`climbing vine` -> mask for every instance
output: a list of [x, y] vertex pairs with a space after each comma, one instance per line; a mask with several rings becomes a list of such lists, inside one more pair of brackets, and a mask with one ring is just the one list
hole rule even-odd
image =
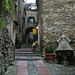
[[13, 4], [12, 0], [2, 0], [0, 4], [1, 4], [1, 11], [8, 11], [9, 13], [13, 11]]
[[4, 23], [4, 18], [3, 16], [0, 20], [0, 30], [4, 28], [5, 24]]
[[8, 11], [11, 15], [14, 20], [13, 11], [13, 5], [12, 0], [6, 0], [6, 11]]
[[1, 30], [4, 26], [4, 12], [6, 12], [10, 13], [13, 19], [14, 19], [13, 12], [13, 4], [12, 0], [0, 0], [0, 13], [1, 11], [0, 18], [1, 18], [0, 21], [0, 28]]
[[13, 4], [12, 0], [1, 0], [0, 3], [0, 7], [1, 5], [0, 9], [1, 11], [5, 11], [12, 12], [13, 10]]

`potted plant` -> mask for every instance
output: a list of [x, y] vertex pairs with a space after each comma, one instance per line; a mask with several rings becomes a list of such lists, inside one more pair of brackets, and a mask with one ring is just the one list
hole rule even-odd
[[54, 53], [55, 49], [51, 46], [47, 46], [45, 49], [45, 54], [46, 52], [45, 56], [46, 54], [46, 61], [49, 62], [53, 62], [55, 57], [55, 54]]

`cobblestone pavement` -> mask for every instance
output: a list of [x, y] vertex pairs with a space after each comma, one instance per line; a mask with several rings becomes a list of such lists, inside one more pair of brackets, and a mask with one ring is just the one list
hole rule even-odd
[[[29, 52], [31, 50], [28, 48], [20, 48], [22, 49], [18, 49], [17, 52], [18, 52], [18, 50], [20, 51], [19, 52], [26, 51], [27, 54], [27, 50], [29, 51], [28, 52], [30, 56], [26, 55], [27, 56], [22, 56], [22, 53], [21, 56], [16, 56], [16, 58], [19, 58], [24, 60], [15, 60], [14, 65], [10, 66], [8, 70], [5, 74], [6, 75], [75, 75], [75, 66], [65, 66], [53, 63], [48, 63], [43, 60], [42, 60], [38, 58], [41, 58], [38, 56], [34, 56], [31, 54], [29, 53], [33, 53], [31, 52]], [[34, 59], [39, 59], [37, 60]], [[33, 59], [35, 60], [31, 60]]]
[[28, 74], [30, 75], [34, 74], [32, 75], [38, 75], [38, 73], [35, 65], [32, 60], [32, 62], [30, 61], [28, 61]]
[[44, 65], [48, 70], [50, 73], [50, 75], [75, 75], [75, 66], [65, 66], [53, 63], [47, 63], [44, 61], [42, 61]]
[[8, 69], [8, 71], [6, 71], [5, 75], [17, 75], [17, 71], [19, 63], [19, 61], [17, 61], [13, 62], [13, 66], [12, 64]]
[[[50, 73], [50, 75], [75, 75], [75, 66], [65, 66], [53, 63], [47, 63], [44, 61], [42, 61], [42, 63], [47, 69]], [[39, 75], [35, 65], [34, 65], [33, 61], [31, 62], [32, 61], [27, 61], [28, 69], [28, 75]], [[10, 66], [8, 70], [5, 75], [17, 75], [17, 71], [19, 63], [19, 61], [15, 61], [14, 65]]]

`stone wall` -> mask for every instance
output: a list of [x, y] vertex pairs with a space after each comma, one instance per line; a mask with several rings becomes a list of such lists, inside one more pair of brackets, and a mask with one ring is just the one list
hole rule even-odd
[[5, 21], [6, 27], [8, 30], [10, 36], [15, 46], [15, 39], [16, 35], [15, 37], [16, 33], [16, 29], [14, 27], [14, 23], [11, 15], [9, 13], [7, 16], [6, 14]]
[[7, 29], [2, 30], [4, 31], [0, 31], [0, 72], [3, 71], [4, 71], [4, 69], [5, 65], [9, 65], [7, 66], [11, 65], [12, 62], [15, 58], [14, 51], [15, 53], [15, 48], [13, 43], [10, 37]]
[[28, 23], [27, 19], [29, 18], [27, 17], [34, 17], [35, 18], [35, 22], [37, 22], [37, 11], [33, 11], [29, 10], [31, 11], [26, 11], [26, 29], [30, 27], [35, 27], [34, 24], [35, 23]]
[[41, 0], [39, 1], [40, 0], [36, 0], [38, 1], [38, 7], [39, 12], [37, 13], [38, 17], [36, 18], [38, 18], [38, 22], [39, 34], [38, 33], [39, 38], [38, 43], [39, 43], [39, 47], [42, 51], [43, 50], [42, 39], [43, 35], [42, 37], [43, 32], [42, 34], [43, 23], [41, 15], [43, 14], [41, 14], [43, 9], [43, 3], [42, 5], [43, 1]]
[[23, 41], [22, 36], [24, 36], [23, 33], [24, 35], [23, 30], [25, 31], [25, 27], [24, 29], [25, 25], [23, 23], [23, 17], [25, 17], [24, 9], [24, 5], [23, 0], [20, 0], [20, 8], [17, 10], [21, 12], [18, 14], [20, 19], [19, 20], [19, 33], [20, 35], [19, 36]]
[[41, 16], [38, 16], [42, 18], [41, 23], [42, 21], [42, 28], [41, 26], [42, 34], [42, 41], [39, 42], [42, 42], [42, 46], [44, 47], [48, 44], [50, 44], [51, 46], [51, 44], [56, 47], [57, 47], [57, 43], [56, 42], [61, 35], [64, 34], [69, 37], [72, 41], [74, 44], [75, 42], [74, 43], [75, 39], [75, 0], [39, 0], [39, 3], [40, 7], [38, 8], [41, 8], [41, 6], [40, 2], [42, 2], [42, 9], [39, 10], [41, 10], [40, 14], [41, 12]]

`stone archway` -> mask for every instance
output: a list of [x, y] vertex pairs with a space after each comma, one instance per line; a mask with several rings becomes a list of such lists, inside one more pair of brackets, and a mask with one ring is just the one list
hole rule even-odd
[[30, 44], [28, 43], [32, 44], [33, 42], [33, 30], [31, 30], [35, 27], [30, 27], [26, 29], [25, 34], [26, 44]]

